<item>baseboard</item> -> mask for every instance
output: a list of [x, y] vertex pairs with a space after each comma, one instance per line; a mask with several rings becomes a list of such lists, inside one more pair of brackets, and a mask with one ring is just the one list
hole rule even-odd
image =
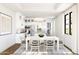
[[77, 55], [77, 53], [73, 52], [73, 50], [66, 45], [64, 44], [63, 43], [64, 47], [65, 47], [75, 55]]

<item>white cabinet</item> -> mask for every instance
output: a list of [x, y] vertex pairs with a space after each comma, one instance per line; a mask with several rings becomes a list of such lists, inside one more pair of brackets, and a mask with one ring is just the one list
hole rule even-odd
[[23, 33], [21, 34], [16, 34], [16, 43], [20, 43], [25, 40], [25, 34]]

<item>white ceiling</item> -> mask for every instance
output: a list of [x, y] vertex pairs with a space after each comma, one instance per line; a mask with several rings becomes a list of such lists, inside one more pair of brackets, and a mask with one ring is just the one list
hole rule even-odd
[[66, 9], [72, 5], [74, 3], [7, 3], [3, 4], [0, 4], [16, 12], [20, 12], [24, 14], [25, 16], [30, 17], [45, 17], [54, 16], [58, 15], [58, 14]]

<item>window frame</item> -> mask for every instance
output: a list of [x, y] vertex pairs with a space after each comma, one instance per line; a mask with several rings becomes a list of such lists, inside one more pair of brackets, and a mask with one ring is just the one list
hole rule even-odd
[[[72, 31], [71, 33], [72, 29], [71, 27], [72, 23], [71, 24], [72, 21], [72, 11], [64, 15], [64, 34], [71, 35], [72, 35]], [[68, 20], [69, 18], [69, 23], [68, 27], [69, 25], [69, 29], [68, 32], [69, 30], [68, 34], [66, 31], [67, 27], [66, 23], [67, 19], [67, 16], [69, 16]]]
[[69, 34], [72, 35], [72, 31], [71, 33], [72, 27], [71, 29], [72, 22], [71, 24], [72, 20], [71, 21], [72, 17], [72, 12], [69, 12]]
[[64, 17], [64, 33], [67, 34], [66, 31], [66, 21], [67, 19], [66, 18], [68, 14], [65, 14]]

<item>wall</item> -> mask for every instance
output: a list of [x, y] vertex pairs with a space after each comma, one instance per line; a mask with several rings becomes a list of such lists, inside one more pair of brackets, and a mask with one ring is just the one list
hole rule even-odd
[[63, 14], [61, 14], [58, 16], [57, 17], [55, 20], [55, 35], [61, 39], [59, 40], [62, 40], [63, 32], [63, 27], [64, 29], [63, 24]]
[[[77, 10], [77, 5], [75, 5], [71, 7], [67, 10], [58, 16], [57, 17], [55, 23], [56, 34], [60, 39], [61, 40], [63, 41], [65, 45], [66, 45], [70, 48], [71, 48], [73, 52], [77, 53], [77, 46], [78, 48], [77, 43], [77, 32], [78, 30], [77, 25], [78, 27], [77, 20], [78, 22], [77, 15], [78, 11]], [[67, 12], [71, 12], [72, 10], [72, 35], [68, 35], [64, 34], [64, 14], [69, 13]]]
[[23, 14], [19, 12], [16, 12], [15, 16], [16, 20], [15, 24], [15, 28], [16, 32], [15, 30], [16, 34], [15, 36], [16, 38], [16, 43], [20, 43], [24, 40], [25, 34], [24, 33], [20, 33], [21, 30], [24, 29], [25, 29], [25, 25], [24, 18]]
[[77, 39], [78, 43], [78, 55], [79, 53], [79, 3], [77, 9], [78, 7], [78, 22], [77, 20], [78, 26], [78, 33], [77, 31], [78, 41]]
[[[6, 49], [16, 43], [21, 43], [21, 39], [19, 39], [23, 37], [21, 36], [24, 36], [24, 34], [17, 34], [19, 28], [19, 30], [22, 28], [24, 28], [24, 24], [25, 25], [23, 21], [24, 16], [19, 12], [16, 12], [11, 10], [0, 4], [0, 12], [4, 13], [8, 15], [12, 16], [12, 33], [7, 35], [4, 35], [0, 36], [0, 52], [4, 51]], [[21, 20], [20, 18], [21, 15]]]
[[15, 13], [13, 11], [9, 10], [1, 5], [0, 6], [0, 12], [7, 14], [11, 16], [12, 16], [12, 34], [11, 34], [0, 36], [0, 52], [4, 51], [4, 50], [14, 44], [15, 44], [15, 28], [14, 30], [15, 26], [14, 22], [15, 20], [15, 15], [14, 17]]
[[18, 12], [17, 11], [15, 16], [16, 20], [16, 23], [15, 21], [16, 27], [16, 32], [20, 33], [19, 32], [19, 30], [25, 27], [24, 17], [22, 13]]

